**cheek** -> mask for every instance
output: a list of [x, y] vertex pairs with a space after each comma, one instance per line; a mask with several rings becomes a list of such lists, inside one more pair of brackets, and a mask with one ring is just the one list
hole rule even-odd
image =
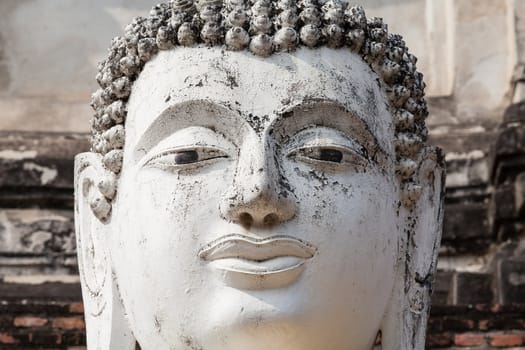
[[188, 238], [188, 234], [193, 235], [200, 232], [190, 232], [200, 225], [212, 223], [219, 208], [218, 204], [221, 196], [222, 182], [226, 180], [223, 172], [217, 171], [204, 174], [182, 174], [170, 173], [159, 170], [153, 169], [143, 171], [137, 174], [134, 180], [133, 188], [134, 205], [128, 206], [133, 215], [129, 218], [133, 221], [140, 221], [158, 228], [161, 232], [170, 231], [170, 237], [179, 239]]
[[[314, 172], [310, 171], [308, 176], [292, 176], [288, 178], [295, 191], [300, 207], [298, 221], [304, 223], [305, 239], [309, 240], [318, 247], [315, 270], [307, 269], [304, 275], [315, 284], [329, 286], [334, 300], [346, 300], [345, 305], [352, 305], [352, 310], [344, 310], [345, 315], [369, 318], [373, 322], [378, 323], [391, 293], [395, 276], [399, 234], [397, 209], [398, 197], [397, 183], [379, 173], [342, 173]], [[311, 298], [322, 300], [326, 289]], [[367, 297], [371, 290], [376, 291], [373, 298]]]
[[[159, 263], [166, 267], [179, 266], [187, 254], [195, 254], [204, 237], [217, 222], [220, 218], [219, 213], [219, 202], [224, 186], [218, 183], [226, 179], [222, 173], [214, 172], [189, 176], [183, 174], [169, 173], [159, 170], [154, 169], [140, 171], [127, 183], [123, 183], [121, 191], [130, 194], [121, 199], [127, 203], [125, 212], [119, 212], [120, 219], [126, 229], [121, 231], [121, 242], [125, 245], [134, 245], [142, 255], [148, 254], [165, 257], [165, 261]], [[144, 264], [157, 263], [159, 259], [150, 259], [145, 255]]]
[[[387, 224], [397, 224], [397, 207], [399, 200], [399, 191], [395, 175], [386, 175], [373, 169], [366, 172], [360, 172], [353, 169], [325, 171], [309, 167], [302, 164], [292, 164], [285, 170], [283, 175], [296, 197], [300, 208], [299, 213], [301, 218], [321, 227], [335, 229], [343, 227], [349, 230], [349, 234], [354, 237], [360, 237], [364, 230], [368, 231], [363, 239], [374, 239], [374, 231], [389, 231], [395, 229]], [[381, 223], [387, 223], [385, 228], [380, 229]]]
[[126, 308], [131, 313], [130, 317], [139, 322], [144, 319], [148, 325], [154, 325], [156, 319], [162, 318], [162, 314], [167, 311], [159, 305], [170, 305], [172, 300], [185, 300], [191, 297], [187, 290], [202, 283], [201, 263], [196, 254], [209, 233], [220, 218], [218, 214], [218, 206], [221, 186], [214, 181], [209, 181], [210, 177], [221, 179], [226, 177], [213, 174], [199, 176], [185, 176], [152, 170], [140, 172], [133, 177], [122, 178], [118, 200], [119, 206], [116, 215], [119, 227], [114, 230], [116, 235], [112, 249], [116, 273]]

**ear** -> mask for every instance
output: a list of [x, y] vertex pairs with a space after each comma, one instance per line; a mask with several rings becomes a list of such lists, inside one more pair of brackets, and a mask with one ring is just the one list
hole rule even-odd
[[426, 147], [420, 154], [415, 179], [421, 187], [421, 195], [412, 207], [400, 207], [400, 218], [405, 228], [401, 235], [399, 246], [399, 259], [398, 274], [390, 306], [382, 325], [382, 350], [421, 350], [425, 348], [426, 325], [430, 309], [431, 287], [436, 270], [442, 227], [445, 172], [444, 167], [444, 158], [440, 149], [432, 147]]
[[115, 193], [116, 177], [102, 166], [102, 157], [95, 153], [81, 153], [75, 159], [75, 216], [78, 262], [81, 281], [85, 313], [87, 338], [87, 348], [97, 350], [135, 350], [135, 342], [128, 325], [116, 283], [112, 273], [111, 255], [108, 249], [111, 232], [111, 200]]

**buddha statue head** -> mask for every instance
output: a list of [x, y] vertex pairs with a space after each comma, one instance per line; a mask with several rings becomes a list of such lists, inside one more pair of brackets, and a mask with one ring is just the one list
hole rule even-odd
[[134, 19], [122, 36], [114, 39], [107, 59], [100, 64], [97, 79], [101, 87], [93, 96], [92, 151], [78, 155], [75, 164], [77, 245], [86, 316], [88, 349], [202, 350], [371, 350], [380, 331], [384, 350], [423, 349], [431, 289], [441, 231], [443, 183], [443, 159], [438, 149], [426, 145], [424, 83], [401, 37], [389, 33], [380, 18], [366, 18], [363, 8], [335, 0], [254, 0], [177, 0], [154, 7], [148, 17]]

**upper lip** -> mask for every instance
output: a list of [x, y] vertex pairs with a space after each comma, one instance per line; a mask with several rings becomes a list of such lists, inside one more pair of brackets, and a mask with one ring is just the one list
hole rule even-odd
[[211, 242], [201, 249], [198, 254], [200, 258], [206, 261], [212, 261], [220, 259], [235, 258], [260, 262], [278, 257], [289, 256], [306, 259], [312, 258], [317, 251], [315, 247], [309, 243], [291, 236], [285, 235], [276, 235], [264, 238], [256, 238], [240, 234], [229, 234]]

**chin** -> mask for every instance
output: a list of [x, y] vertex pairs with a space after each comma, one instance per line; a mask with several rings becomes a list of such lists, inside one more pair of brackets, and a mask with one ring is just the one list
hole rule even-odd
[[349, 329], [345, 332], [341, 332], [338, 328], [344, 320], [338, 320], [332, 317], [332, 322], [323, 322], [312, 315], [302, 314], [279, 313], [270, 309], [265, 312], [260, 310], [251, 310], [233, 320], [225, 320], [226, 322], [217, 325], [200, 336], [203, 349], [212, 350], [230, 350], [234, 349], [251, 350], [341, 350], [353, 349], [357, 350], [370, 349], [377, 333], [369, 334], [362, 333], [362, 329]]
[[[365, 308], [356, 307], [364, 312], [360, 317], [356, 317], [354, 305], [334, 300], [322, 292], [320, 285], [312, 285], [308, 279], [303, 276], [294, 283], [282, 288], [259, 290], [240, 290], [226, 286], [222, 286], [213, 291], [197, 309], [193, 311], [193, 315], [201, 314], [201, 320], [194, 323], [195, 329], [185, 329], [186, 334], [191, 334], [192, 344], [200, 344], [196, 349], [217, 350], [230, 350], [234, 349], [251, 350], [331, 350], [352, 349], [361, 350], [370, 348], [374, 342], [378, 327], [370, 326], [371, 320], [367, 318]], [[363, 320], [358, 324], [354, 323], [357, 318]], [[182, 349], [195, 349], [190, 346]], [[364, 304], [370, 300], [363, 300]]]

